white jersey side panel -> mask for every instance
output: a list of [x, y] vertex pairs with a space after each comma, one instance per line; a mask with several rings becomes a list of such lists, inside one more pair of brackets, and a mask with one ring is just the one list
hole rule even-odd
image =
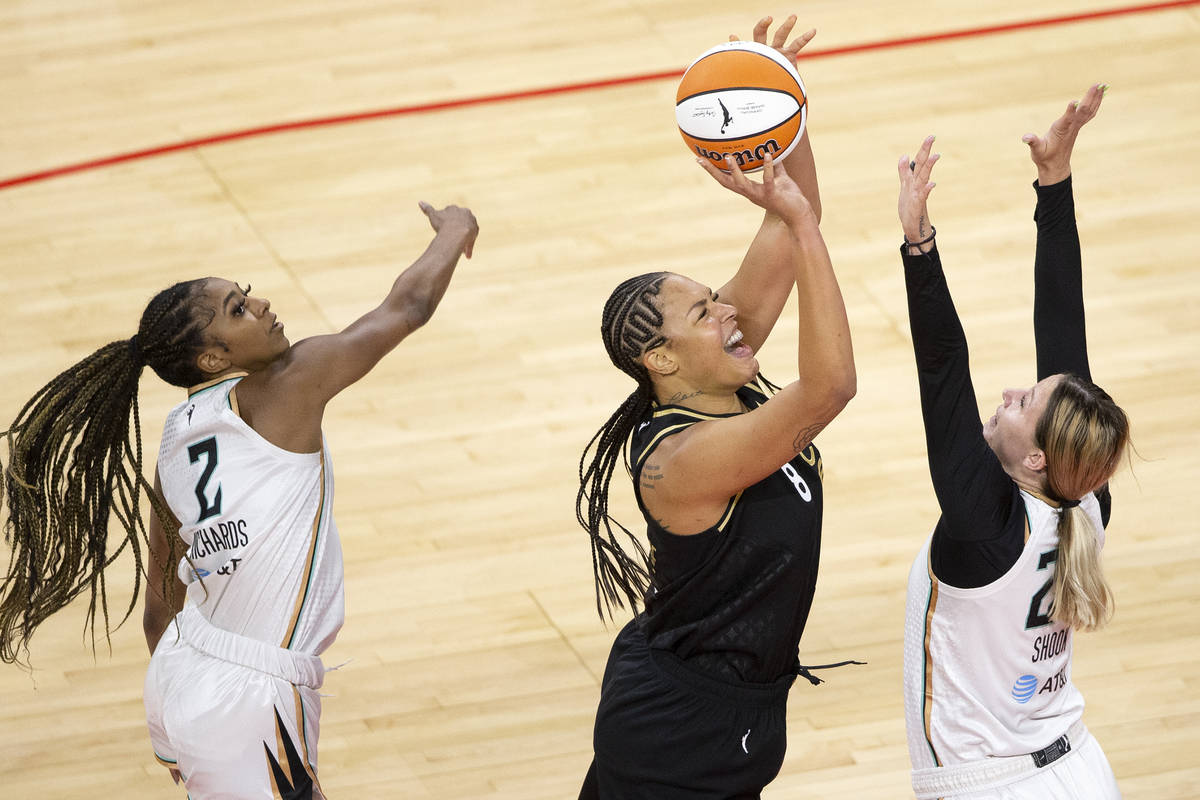
[[[1045, 748], [1082, 717], [1084, 700], [1071, 681], [1072, 629], [1049, 620], [1054, 568], [1058, 545], [1057, 526], [1059, 510], [1022, 491], [1030, 534], [1019, 560], [1006, 574], [987, 586], [966, 590], [941, 583], [932, 574], [929, 559], [931, 537], [927, 539], [911, 568], [907, 594], [904, 663], [904, 696], [909, 749], [914, 769], [964, 763], [990, 757], [1023, 755]], [[1098, 501], [1090, 494], [1080, 503], [1103, 544], [1103, 532]]]
[[318, 655], [333, 641], [344, 619], [342, 550], [333, 518], [333, 476], [327, 446], [317, 453], [293, 453], [268, 443], [237, 415], [231, 392], [243, 376], [235, 376], [191, 389], [188, 399], [168, 414], [157, 465], [166, 501], [181, 524], [180, 533], [189, 550], [178, 566], [179, 577], [188, 587], [187, 598], [217, 627], [281, 647]]

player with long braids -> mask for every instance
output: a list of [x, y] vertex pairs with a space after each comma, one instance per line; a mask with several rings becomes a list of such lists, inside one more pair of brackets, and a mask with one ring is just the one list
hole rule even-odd
[[[717, 292], [681, 275], [663, 272], [637, 276], [618, 285], [603, 308], [602, 335], [612, 363], [636, 381], [636, 388], [593, 438], [581, 460], [577, 516], [591, 537], [598, 608], [646, 606], [616, 637], [604, 675], [594, 731], [594, 759], [581, 791], [580, 798], [643, 798], [756, 797], [782, 766], [786, 740], [786, 697], [799, 671], [798, 646], [815, 590], [820, 541], [822, 462], [812, 439], [839, 413], [857, 390], [845, 305], [818, 225], [820, 210], [813, 154], [806, 135], [783, 165], [767, 160], [761, 183], [749, 180], [728, 158], [728, 174], [700, 161], [719, 183], [766, 210], [764, 220], [735, 276]], [[754, 353], [763, 345], [794, 288], [798, 302], [797, 380], [768, 397], [756, 382], [760, 367]], [[612, 471], [624, 460], [647, 526], [649, 553], [607, 514]], [[795, 22], [792, 16], [775, 31], [771, 45], [793, 59], [815, 32], [785, 44]], [[755, 26], [754, 40], [765, 44], [770, 17]]]
[[[129, 617], [146, 576], [144, 631], [152, 656], [144, 696], [154, 753], [195, 800], [214, 797], [271, 798], [284, 786], [288, 797], [322, 797], [315, 775], [323, 652], [335, 638], [344, 616], [341, 548], [332, 516], [332, 469], [321, 428], [325, 405], [431, 317], [462, 255], [470, 257], [479, 226], [469, 210], [454, 206], [438, 209], [420, 204], [436, 234], [425, 252], [396, 278], [384, 302], [338, 333], [290, 343], [269, 302], [225, 279], [209, 278], [175, 284], [151, 299], [132, 338], [105, 345], [49, 382], [23, 407], [6, 433], [8, 460], [3, 470], [4, 528], [12, 559], [0, 590], [0, 660], [11, 663], [28, 659], [30, 638], [45, 619], [85, 592], [94, 643], [97, 617], [103, 617], [105, 637], [110, 635], [104, 571], [128, 546], [135, 558], [134, 595], [121, 620]], [[144, 477], [137, 386], [145, 365], [170, 384], [188, 389], [188, 398], [168, 413], [152, 487]], [[148, 524], [141, 521], [143, 489], [152, 501]]]
[[1108, 483], [1125, 451], [1130, 431], [1126, 414], [1091, 379], [1085, 336], [1080, 244], [1075, 220], [1070, 159], [1078, 132], [1098, 112], [1105, 86], [1095, 85], [1052, 124], [1045, 136], [1025, 135], [1037, 173], [1034, 327], [1038, 382], [1031, 387], [1005, 390], [995, 414], [981, 426], [969, 369], [967, 342], [948, 290], [927, 205], [936, 156], [929, 136], [912, 159], [901, 159], [898, 210], [904, 234], [902, 254], [931, 476], [942, 515], [914, 562], [909, 576], [904, 653], [904, 698], [914, 792], [919, 800], [1108, 800], [1121, 797], [1110, 765], [1082, 720], [1083, 698], [1071, 681], [1072, 635], [1104, 626], [1112, 612], [1112, 595], [1101, 570], [1100, 553], [1112, 505]]

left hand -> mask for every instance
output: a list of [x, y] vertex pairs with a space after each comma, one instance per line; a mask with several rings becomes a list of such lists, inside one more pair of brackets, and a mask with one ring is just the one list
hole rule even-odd
[[899, 160], [898, 167], [900, 190], [898, 202], [898, 213], [906, 240], [910, 242], [919, 242], [927, 238], [932, 231], [932, 224], [929, 220], [927, 201], [932, 190], [936, 184], [930, 181], [931, 171], [941, 154], [930, 154], [935, 136], [928, 136], [923, 142], [916, 155], [911, 159], [906, 155]]
[[[797, 16], [793, 14], [788, 16], [776, 30], [769, 45], [786, 57], [794, 65], [799, 52], [812, 40], [816, 33], [816, 28], [810, 29], [793, 40], [790, 44], [786, 42], [797, 21]], [[760, 44], [767, 44], [767, 32], [774, 19], [770, 16], [765, 16], [758, 21], [753, 30], [753, 40]], [[730, 34], [729, 41], [738, 41], [739, 37], [735, 34]]]

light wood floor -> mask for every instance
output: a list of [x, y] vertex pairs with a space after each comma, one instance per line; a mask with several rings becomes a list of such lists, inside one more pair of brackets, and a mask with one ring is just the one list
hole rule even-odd
[[[254, 284], [295, 336], [333, 331], [373, 305], [430, 237], [416, 200], [470, 205], [482, 223], [475, 258], [463, 264], [433, 322], [330, 407], [325, 426], [337, 465], [337, 514], [346, 556], [348, 620], [326, 663], [351, 662], [329, 677], [320, 743], [321, 782], [333, 798], [572, 798], [589, 762], [598, 682], [613, 633], [595, 618], [587, 541], [572, 515], [582, 445], [631, 387], [607, 361], [597, 332], [602, 301], [623, 277], [666, 267], [714, 284], [731, 274], [758, 223], [749, 205], [715, 186], [691, 161], [672, 125], [672, 79], [250, 138], [0, 190], [0, 422], [7, 423], [37, 386], [99, 345], [131, 335], [147, 297], [174, 280], [213, 274]], [[994, 407], [1002, 388], [1032, 383], [1032, 171], [1019, 135], [1045, 126], [1093, 81], [1112, 84], [1099, 117], [1083, 134], [1074, 160], [1094, 374], [1131, 413], [1139, 456], [1118, 477], [1105, 561], [1120, 604], [1110, 629], [1077, 638], [1074, 677], [1088, 701], [1087, 717], [1130, 800], [1200, 798], [1200, 428], [1200, 5], [804, 60], [825, 210], [823, 226], [848, 304], [858, 362], [859, 396], [820, 439], [828, 484], [822, 574], [801, 654], [806, 661], [869, 660], [792, 691], [787, 762], [766, 798], [911, 798], [899, 684], [906, 570], [937, 513], [926, 469], [897, 247], [894, 161], [932, 132], [942, 155], [932, 209], [952, 286], [969, 335], [981, 406]], [[418, 2], [9, 0], [0, 4], [0, 178], [252, 126], [682, 68], [696, 54], [782, 7], [656, 0]], [[0, 790], [6, 798], [183, 797], [151, 757], [140, 698], [146, 655], [137, 615], [93, 656], [81, 638], [82, 610], [70, 608], [34, 639], [34, 673], [0, 669]], [[819, 33], [812, 50], [1096, 10], [1083, 0], [900, 4], [813, 0], [796, 9]], [[148, 453], [156, 449], [159, 420], [180, 395], [147, 373], [141, 399]], [[788, 313], [761, 357], [768, 376], [789, 381], [794, 327]], [[637, 521], [622, 487], [618, 515]], [[124, 575], [114, 575], [113, 606], [120, 608]]]

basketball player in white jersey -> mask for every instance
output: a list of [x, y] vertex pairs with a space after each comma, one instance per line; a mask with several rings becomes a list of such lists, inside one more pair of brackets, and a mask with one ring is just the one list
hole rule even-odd
[[[321, 427], [325, 405], [428, 319], [441, 300], [461, 255], [470, 256], [479, 227], [469, 209], [420, 204], [436, 233], [424, 254], [398, 277], [381, 304], [338, 333], [290, 343], [269, 302], [227, 280], [211, 278], [176, 284], [150, 300], [134, 338], [105, 346], [63, 373], [34, 396], [11, 427], [10, 463], [3, 476], [11, 518], [13, 565], [0, 598], [0, 654], [9, 662], [26, 653], [28, 639], [36, 625], [90, 585], [93, 621], [98, 598], [104, 610], [103, 569], [114, 551], [149, 540], [144, 630], [152, 655], [143, 695], [154, 753], [195, 800], [206, 798], [320, 798], [316, 749], [324, 668], [319, 655], [332, 643], [344, 620], [341, 544], [332, 518], [333, 472]], [[188, 397], [168, 414], [159, 453], [148, 532], [141, 525], [138, 497], [143, 486], [137, 402], [138, 377], [147, 364], [168, 383], [188, 388]], [[123, 525], [125, 536], [114, 549], [106, 539], [110, 512]], [[137, 446], [131, 444], [130, 415]]]
[[1073, 206], [1070, 159], [1077, 132], [1097, 113], [1106, 86], [1095, 85], [1052, 124], [1046, 136], [1025, 135], [1038, 175], [1034, 321], [1039, 381], [1031, 387], [1005, 390], [995, 415], [981, 427], [968, 366], [967, 344], [948, 290], [926, 204], [931, 188], [930, 173], [939, 156], [930, 154], [933, 137], [927, 138], [914, 158], [900, 161], [899, 214], [905, 236], [902, 252], [931, 475], [942, 514], [916, 559], [909, 578], [905, 639], [904, 696], [914, 792], [919, 800], [943, 798], [958, 800], [1103, 800], [1120, 797], [1112, 769], [1082, 721], [1083, 698], [1070, 679], [1074, 631], [1099, 629], [1111, 615], [1112, 597], [1099, 565], [1111, 500], [1107, 486], [1128, 441], [1128, 419], [1111, 398], [1091, 381], [1085, 340], [1080, 251]]

